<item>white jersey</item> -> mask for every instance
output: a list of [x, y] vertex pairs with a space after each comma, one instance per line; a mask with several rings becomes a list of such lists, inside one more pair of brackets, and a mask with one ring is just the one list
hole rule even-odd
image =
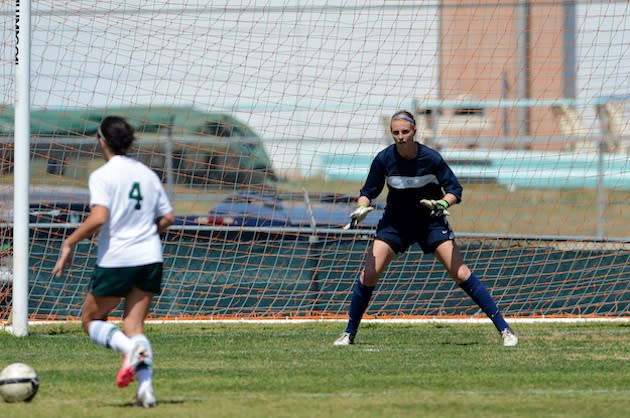
[[172, 211], [172, 206], [156, 173], [140, 162], [126, 156], [116, 155], [104, 165], [93, 172], [89, 177], [90, 205], [103, 205], [109, 210], [109, 219], [100, 229], [98, 240], [97, 265], [101, 267], [127, 267], [144, 265], [163, 261], [162, 246], [157, 228], [156, 219]]

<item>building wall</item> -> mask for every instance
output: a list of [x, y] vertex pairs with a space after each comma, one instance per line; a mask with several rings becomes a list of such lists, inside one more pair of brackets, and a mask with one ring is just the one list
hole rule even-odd
[[[482, 100], [519, 99], [517, 84], [519, 79], [519, 16], [516, 2], [507, 2], [500, 8], [493, 2], [491, 7], [481, 2], [472, 2], [461, 0], [442, 0], [440, 39], [440, 88], [441, 98], [447, 100], [459, 99]], [[563, 97], [564, 52], [563, 37], [563, 5], [561, 1], [552, 2], [540, 0], [529, 1], [526, 23], [526, 39], [526, 99], [558, 99]], [[495, 136], [520, 134], [529, 135], [556, 135], [562, 133], [555, 119], [551, 108], [531, 108], [526, 113], [526, 126], [518, 126], [517, 109], [485, 109], [484, 115], [487, 122], [471, 129], [445, 127], [448, 135], [484, 135]]]

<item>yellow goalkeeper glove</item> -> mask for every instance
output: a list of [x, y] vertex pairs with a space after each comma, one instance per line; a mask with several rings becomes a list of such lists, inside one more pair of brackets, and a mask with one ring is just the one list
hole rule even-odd
[[420, 203], [431, 210], [431, 216], [447, 216], [451, 214], [448, 211], [449, 204], [446, 200], [442, 199], [438, 200], [433, 200], [421, 199]]
[[358, 224], [364, 220], [367, 216], [374, 208], [372, 206], [360, 205], [349, 215], [351, 222], [343, 228], [347, 229], [354, 229]]

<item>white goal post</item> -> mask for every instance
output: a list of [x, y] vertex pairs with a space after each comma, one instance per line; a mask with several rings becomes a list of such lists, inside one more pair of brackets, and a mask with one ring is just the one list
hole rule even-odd
[[28, 332], [28, 291], [29, 251], [29, 217], [30, 151], [30, 55], [31, 33], [31, 0], [16, 0], [15, 31], [16, 46], [15, 67], [16, 88], [15, 101], [15, 138], [13, 232], [13, 300], [12, 323], [9, 331], [18, 336], [26, 336]]

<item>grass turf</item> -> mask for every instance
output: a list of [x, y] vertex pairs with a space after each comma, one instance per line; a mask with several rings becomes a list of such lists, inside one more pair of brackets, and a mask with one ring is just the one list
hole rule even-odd
[[116, 388], [114, 379], [120, 355], [91, 343], [76, 324], [31, 326], [28, 337], [18, 338], [0, 332], [0, 366], [19, 361], [28, 363], [38, 371], [41, 382], [40, 391], [31, 403], [12, 404], [0, 403], [0, 415], [20, 417], [121, 417], [125, 416], [180, 417], [561, 417], [625, 417], [630, 406], [630, 387], [627, 364], [630, 357], [630, 329], [627, 323], [550, 324], [515, 324], [521, 343], [515, 348], [502, 348], [501, 339], [490, 324], [401, 324], [365, 323], [354, 346], [336, 348], [331, 344], [343, 328], [343, 324], [326, 322], [282, 324], [218, 323], [149, 325], [147, 331], [155, 350], [154, 386], [160, 403], [156, 409], [146, 410], [133, 406], [133, 385], [123, 390]]

